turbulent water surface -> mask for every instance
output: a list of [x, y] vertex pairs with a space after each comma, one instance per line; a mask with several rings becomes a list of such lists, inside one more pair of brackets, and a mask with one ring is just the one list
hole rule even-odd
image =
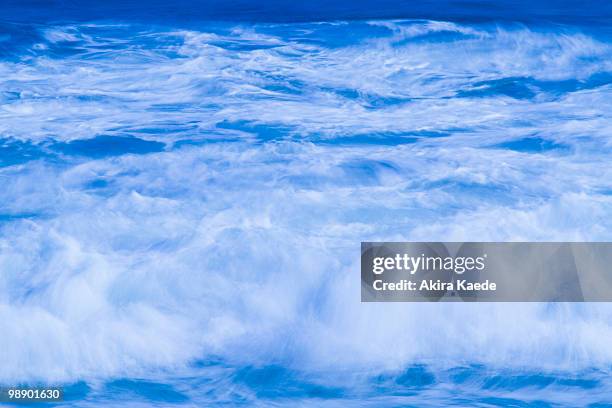
[[605, 406], [612, 403], [612, 306], [599, 304], [361, 304], [359, 292], [359, 241], [452, 240], [611, 240], [612, 234], [612, 50], [608, 25], [497, 21], [377, 20], [301, 22], [192, 22], [188, 25], [105, 20], [35, 23], [5, 20], [0, 25], [0, 384], [57, 384], [66, 386], [66, 406], [124, 405], [141, 406], [261, 405], [314, 406], [395, 406], [404, 405]]

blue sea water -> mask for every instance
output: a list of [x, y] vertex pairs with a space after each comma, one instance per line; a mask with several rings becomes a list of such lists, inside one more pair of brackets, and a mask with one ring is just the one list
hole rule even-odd
[[0, 385], [41, 384], [65, 386], [66, 402], [42, 406], [343, 406], [425, 406], [612, 407], [612, 307], [606, 304], [360, 304], [358, 247], [361, 241], [609, 241], [612, 237], [612, 13], [609, 2], [465, 1], [379, 2], [189, 1], [4, 1], [0, 11]]

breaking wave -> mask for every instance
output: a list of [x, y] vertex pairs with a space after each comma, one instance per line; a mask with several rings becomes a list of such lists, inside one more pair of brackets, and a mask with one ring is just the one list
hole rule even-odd
[[[79, 406], [102, 402], [110, 394], [169, 405], [187, 402], [279, 403], [349, 404], [367, 400], [374, 404], [407, 403], [461, 405], [477, 394], [483, 404], [542, 401], [570, 405], [610, 400], [612, 308], [606, 304], [361, 304], [359, 290], [359, 241], [610, 240], [612, 228], [612, 51], [605, 33], [568, 26], [535, 27], [517, 24], [467, 24], [422, 20], [392, 20], [278, 24], [206, 24], [190, 29], [127, 24], [79, 24], [48, 26], [2, 23], [0, 52], [0, 383], [37, 382], [69, 384]], [[448, 394], [448, 382], [463, 390], [456, 398]]]

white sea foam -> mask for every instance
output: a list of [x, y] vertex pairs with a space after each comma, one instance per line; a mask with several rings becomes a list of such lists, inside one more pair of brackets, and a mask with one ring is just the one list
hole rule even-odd
[[[388, 36], [370, 36], [339, 46], [328, 46], [293, 35], [288, 25], [211, 32], [130, 30], [91, 26], [59, 27], [44, 34], [48, 44], [17, 61], [0, 62], [2, 96], [0, 111], [2, 140], [21, 140], [41, 154], [61, 150], [65, 159], [26, 161], [0, 169], [0, 382], [134, 375], [152, 368], [177, 367], [210, 355], [247, 363], [280, 361], [300, 369], [333, 370], [340, 366], [375, 370], [395, 368], [417, 361], [451, 364], [481, 362], [496, 365], [564, 369], [611, 366], [612, 309], [606, 305], [486, 304], [360, 304], [359, 299], [359, 242], [365, 240], [609, 240], [612, 229], [610, 84], [588, 84], [591, 77], [611, 71], [610, 44], [582, 33], [533, 31], [525, 27], [472, 27], [433, 22], [386, 22], [372, 27], [389, 29]], [[165, 152], [96, 158], [57, 147], [101, 135], [130, 136], [167, 143]], [[364, 135], [420, 136], [416, 144], [347, 144], [336, 138]], [[537, 151], [503, 148], [528, 136], [550, 144]], [[258, 134], [257, 124], [284, 129], [284, 137]], [[68, 55], [54, 56], [54, 47], [74, 47]], [[238, 139], [230, 143], [205, 143], [222, 138]], [[426, 37], [450, 31], [450, 38]], [[504, 79], [510, 88], [494, 88]], [[307, 27], [315, 34], [322, 24]], [[190, 147], [172, 146], [190, 140]], [[435, 131], [444, 137], [422, 136]]]

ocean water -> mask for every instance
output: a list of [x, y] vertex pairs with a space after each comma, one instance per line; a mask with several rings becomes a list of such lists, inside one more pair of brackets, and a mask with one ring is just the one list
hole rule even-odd
[[481, 406], [612, 407], [612, 307], [608, 304], [360, 304], [359, 251], [361, 241], [609, 241], [612, 237], [612, 40], [610, 4], [603, 2], [444, 2], [336, 2], [296, 5], [280, 2], [105, 2], [96, 6], [66, 1], [8, 1], [0, 13], [0, 385], [62, 385], [67, 401], [43, 406], [91, 407], [300, 406]]

